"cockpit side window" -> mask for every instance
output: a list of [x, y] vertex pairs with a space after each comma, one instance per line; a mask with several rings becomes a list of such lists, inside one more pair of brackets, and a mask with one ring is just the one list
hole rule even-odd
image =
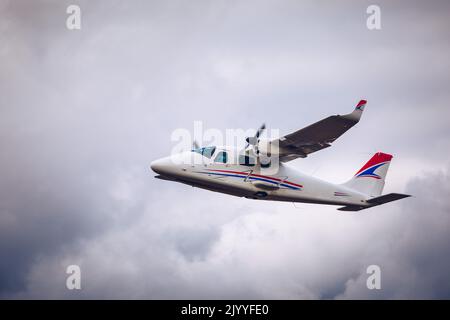
[[247, 155], [239, 155], [239, 163], [240, 165], [249, 166], [254, 166], [255, 164], [255, 160], [254, 158]]
[[213, 155], [216, 149], [216, 147], [214, 146], [210, 147], [205, 147], [203, 152], [203, 156], [208, 157], [206, 158], [211, 158]]
[[222, 151], [218, 153], [214, 161], [216, 162], [227, 163], [228, 158], [227, 156], [227, 152], [223, 151]]
[[213, 155], [216, 149], [215, 145], [210, 147], [206, 147], [194, 149], [193, 148], [192, 152], [196, 152], [208, 158], [211, 158]]

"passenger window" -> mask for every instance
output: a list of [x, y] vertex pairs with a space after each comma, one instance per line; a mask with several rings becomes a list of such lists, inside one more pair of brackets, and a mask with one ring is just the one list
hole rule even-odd
[[254, 166], [255, 164], [255, 159], [246, 155], [239, 155], [239, 163], [240, 165], [249, 166]]
[[222, 151], [218, 153], [214, 161], [216, 162], [227, 163], [227, 153], [223, 151]]

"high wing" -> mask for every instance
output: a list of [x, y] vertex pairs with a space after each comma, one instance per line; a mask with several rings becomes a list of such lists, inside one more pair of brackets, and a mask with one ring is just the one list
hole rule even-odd
[[299, 157], [304, 158], [309, 154], [331, 146], [334, 141], [357, 123], [358, 124], [367, 101], [362, 99], [357, 105], [353, 112], [345, 115], [333, 115], [297, 131], [275, 140], [271, 141], [271, 144], [278, 143], [280, 162], [287, 162]]

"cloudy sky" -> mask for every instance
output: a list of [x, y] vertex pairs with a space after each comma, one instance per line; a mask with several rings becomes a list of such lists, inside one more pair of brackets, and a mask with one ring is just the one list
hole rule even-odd
[[[374, 1], [226, 0], [168, 1], [48, 1], [0, 0], [0, 298], [150, 298], [252, 298], [257, 299], [450, 298], [450, 127], [450, 25], [450, 3], [446, 1], [375, 1], [381, 8], [381, 30], [367, 30], [367, 8]], [[171, 135], [177, 128], [193, 131], [194, 121], [202, 121], [204, 129], [253, 129], [263, 122], [285, 134], [329, 115], [350, 112], [360, 98], [369, 100], [361, 122], [329, 148], [293, 162], [300, 171], [334, 182], [345, 182], [376, 150], [394, 154], [384, 191], [409, 193], [415, 197], [356, 213], [340, 213], [335, 207], [254, 201], [232, 197], [155, 179], [149, 168], [150, 161], [169, 154], [174, 146]], [[82, 290], [66, 290], [66, 266], [78, 264], [82, 272]], [[81, 30], [66, 29], [66, 7], [73, 3], [81, 7]], [[381, 267], [381, 290], [366, 289], [366, 267], [374, 264]]]

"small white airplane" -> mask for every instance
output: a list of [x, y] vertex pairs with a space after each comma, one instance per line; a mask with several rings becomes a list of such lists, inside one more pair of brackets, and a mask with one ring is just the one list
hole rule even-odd
[[157, 160], [151, 163], [151, 169], [158, 174], [155, 178], [184, 183], [192, 186], [236, 196], [254, 199], [335, 205], [343, 206], [337, 210], [346, 211], [359, 211], [410, 196], [396, 193], [381, 195], [385, 183], [385, 179], [392, 155], [378, 152], [347, 182], [342, 184], [334, 184], [303, 174], [286, 163], [297, 158], [304, 158], [309, 154], [326, 148], [359, 121], [367, 101], [361, 100], [352, 113], [344, 115], [333, 115], [279, 139], [267, 140], [260, 139], [261, 134], [265, 128], [265, 124], [261, 126], [254, 137], [247, 138], [247, 147], [240, 151], [230, 146], [210, 146], [199, 148], [195, 142], [192, 150]]

